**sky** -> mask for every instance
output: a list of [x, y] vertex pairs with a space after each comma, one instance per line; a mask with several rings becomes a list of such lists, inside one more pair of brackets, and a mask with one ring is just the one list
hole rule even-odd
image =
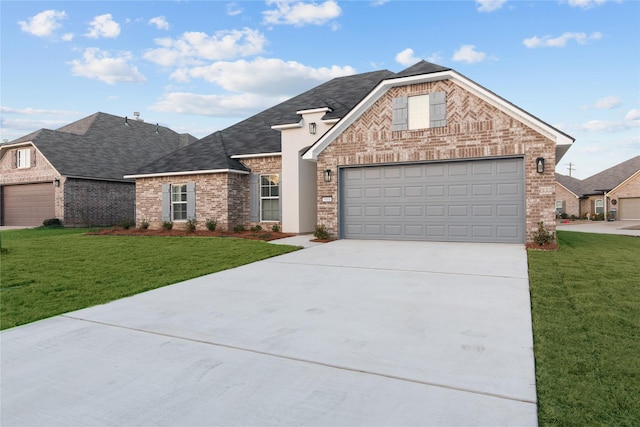
[[640, 154], [640, 0], [602, 0], [352, 1], [325, 0], [209, 1], [1, 1], [0, 6], [0, 135], [9, 141], [43, 128], [54, 129], [98, 112], [133, 118], [138, 111], [141, 119], [201, 138], [336, 77], [385, 69], [398, 72], [422, 60], [449, 67], [576, 139], [575, 143], [557, 165], [556, 172], [582, 179]]

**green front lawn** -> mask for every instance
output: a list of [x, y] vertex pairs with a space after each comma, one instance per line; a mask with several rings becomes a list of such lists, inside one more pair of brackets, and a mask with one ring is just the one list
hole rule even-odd
[[531, 292], [535, 357], [540, 425], [583, 426], [640, 426], [640, 238], [634, 237], [559, 231], [558, 236], [560, 245], [558, 252], [528, 251]]
[[0, 330], [67, 312], [107, 302], [207, 274], [235, 267], [296, 250], [296, 247], [232, 238], [162, 237], [135, 237], [84, 235], [87, 230], [58, 228], [54, 229], [39, 228], [23, 230], [11, 230], [0, 232], [1, 245], [7, 252], [0, 254]]

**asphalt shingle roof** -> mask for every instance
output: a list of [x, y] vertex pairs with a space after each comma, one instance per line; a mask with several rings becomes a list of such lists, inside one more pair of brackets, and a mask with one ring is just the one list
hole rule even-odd
[[386, 70], [336, 78], [257, 114], [225, 129], [207, 136], [189, 146], [138, 169], [135, 174], [147, 174], [167, 172], [230, 169], [247, 170], [241, 163], [227, 156], [281, 152], [281, 132], [271, 129], [271, 126], [298, 123], [302, 117], [295, 112], [301, 110], [328, 107], [333, 111], [326, 114], [323, 119], [342, 118], [375, 87], [378, 83], [395, 74]]
[[122, 180], [124, 175], [130, 174], [151, 160], [161, 157], [195, 141], [196, 137], [186, 134], [179, 134], [169, 128], [135, 120], [128, 120], [125, 124], [125, 118], [99, 112], [55, 130], [42, 129], [10, 142], [9, 144], [31, 141], [61, 175], [89, 178]]
[[560, 184], [579, 197], [584, 196], [585, 192], [583, 188], [583, 182], [576, 178], [556, 173], [556, 181]]
[[640, 156], [636, 156], [626, 161], [605, 170], [581, 181], [585, 192], [584, 195], [597, 194], [601, 194], [603, 190], [610, 191], [621, 184], [630, 177], [637, 172], [640, 171]]

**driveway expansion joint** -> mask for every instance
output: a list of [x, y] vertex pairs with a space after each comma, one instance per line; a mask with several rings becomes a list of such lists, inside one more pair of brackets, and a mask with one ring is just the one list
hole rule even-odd
[[528, 399], [515, 397], [506, 395], [459, 387], [388, 374], [322, 362], [258, 350], [199, 339], [191, 338], [132, 327], [77, 317], [66, 314], [59, 316], [72, 320], [121, 329], [158, 336], [213, 346], [286, 360], [350, 372], [363, 374], [392, 380], [417, 384], [425, 386], [439, 388], [511, 401], [537, 405], [537, 401]]

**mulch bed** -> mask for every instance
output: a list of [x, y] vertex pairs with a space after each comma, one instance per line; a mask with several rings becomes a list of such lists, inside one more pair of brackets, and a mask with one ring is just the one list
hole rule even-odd
[[539, 245], [535, 243], [527, 243], [526, 245], [526, 249], [531, 250], [551, 251], [555, 251], [559, 248], [557, 243], [550, 243], [542, 245]]
[[249, 230], [240, 232], [228, 231], [223, 231], [195, 230], [191, 232], [185, 230], [175, 229], [170, 230], [158, 229], [149, 229], [131, 228], [127, 229], [119, 228], [108, 228], [93, 232], [85, 233], [88, 235], [129, 236], [153, 236], [176, 237], [221, 237], [238, 238], [254, 240], [270, 241], [293, 236], [296, 234], [268, 231], [263, 230], [254, 232]]

